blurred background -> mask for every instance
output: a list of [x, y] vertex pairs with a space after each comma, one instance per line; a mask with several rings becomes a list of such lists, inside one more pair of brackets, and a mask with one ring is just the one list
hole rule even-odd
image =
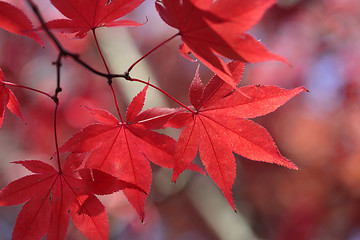
[[[258, 239], [281, 240], [293, 239], [298, 240], [356, 240], [360, 239], [360, 70], [360, 1], [346, 0], [280, 0], [250, 32], [271, 51], [285, 57], [291, 63], [291, 67], [279, 62], [272, 61], [247, 65], [241, 85], [262, 84], [290, 88], [305, 86], [310, 92], [301, 94], [273, 113], [254, 120], [268, 129], [283, 155], [295, 163], [301, 170], [293, 171], [274, 165], [251, 161], [237, 156], [237, 177], [233, 189], [237, 212], [233, 212], [221, 192], [209, 177], [190, 172], [183, 173], [176, 184], [170, 182], [172, 171], [154, 166], [152, 188], [147, 201], [145, 223], [141, 224], [135, 212], [121, 192], [101, 198], [107, 209], [110, 225], [110, 239], [155, 240], [169, 239], [180, 240], [190, 239], [207, 240], [254, 240]], [[9, 162], [18, 160], [33, 159], [48, 161], [55, 150], [53, 136], [53, 103], [43, 96], [18, 88], [11, 88], [19, 100], [26, 124], [7, 111], [0, 133], [0, 188], [30, 172]], [[82, 105], [106, 109], [111, 112], [115, 111], [112, 96], [105, 80], [90, 73], [70, 59], [64, 59], [62, 70], [58, 128], [60, 144], [81, 128], [94, 121]], [[101, 28], [97, 30], [100, 45], [113, 73], [122, 73], [141, 56], [176, 32], [162, 21], [155, 11], [154, 1], [148, 0], [125, 18], [147, 23], [137, 28]], [[52, 63], [57, 57], [57, 51], [44, 33], [40, 33], [46, 48], [39, 47], [33, 40], [0, 30], [0, 65], [8, 81], [40, 89], [52, 95], [56, 86], [56, 70]], [[185, 104], [189, 104], [188, 89], [198, 64], [190, 62], [178, 54], [179, 39], [175, 39], [159, 49], [134, 68], [132, 77], [147, 80], [165, 90]], [[105, 71], [91, 35], [82, 40], [73, 40], [71, 35], [55, 34], [67, 49], [81, 54], [81, 58], [97, 69]], [[145, 86], [120, 79], [115, 82], [122, 113], [125, 114], [128, 103]], [[21, 206], [0, 207], [0, 240], [11, 239], [12, 229]], [[175, 103], [153, 89], [149, 89], [145, 107], [178, 107]], [[36, 0], [46, 20], [63, 17], [48, 1]], [[23, 1], [7, 1], [23, 9], [38, 27], [39, 23]], [[85, 239], [74, 226], [70, 225], [67, 239]], [[213, 75], [205, 66], [200, 65], [201, 79], [206, 83]], [[166, 133], [177, 139], [179, 131], [166, 128]]]

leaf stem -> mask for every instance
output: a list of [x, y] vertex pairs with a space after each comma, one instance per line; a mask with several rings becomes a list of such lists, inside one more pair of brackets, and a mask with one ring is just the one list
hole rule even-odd
[[59, 103], [59, 101], [57, 101], [55, 106], [54, 117], [54, 127], [53, 125], [54, 130], [54, 134], [56, 150], [56, 155], [57, 159], [58, 167], [59, 174], [62, 174], [62, 170], [60, 160], [59, 147], [58, 143], [57, 130], [57, 111]]
[[[122, 123], [124, 123], [124, 121], [119, 108], [118, 103], [114, 89], [112, 85], [112, 77], [108, 77], [108, 85], [110, 86], [113, 96], [115, 105], [119, 116]], [[96, 34], [95, 29], [92, 30], [92, 31], [97, 48], [99, 53], [101, 57], [105, 67], [108, 74], [111, 75], [111, 73], [104, 57], [101, 50]]]
[[134, 81], [142, 83], [147, 85], [159, 91], [171, 99], [184, 108], [190, 112], [194, 114], [196, 114], [198, 113], [191, 109], [189, 107], [182, 103], [178, 100], [165, 91], [158, 87], [148, 82], [138, 79], [131, 78], [129, 81]]
[[122, 124], [124, 124], [125, 123], [123, 118], [120, 112], [120, 111], [117, 100], [116, 95], [114, 89], [112, 85], [112, 82], [110, 78], [108, 81], [108, 83], [111, 89], [113, 96], [115, 105], [120, 118]]
[[166, 40], [162, 42], [154, 48], [152, 49], [144, 55], [131, 65], [125, 73], [125, 75], [129, 75], [130, 71], [132, 70], [135, 65], [136, 65], [145, 58], [153, 52], [177, 36], [181, 35], [180, 34], [180, 32], [179, 32], [175, 34]]
[[23, 88], [31, 91], [39, 93], [48, 97], [51, 99], [52, 99], [52, 96], [49, 94], [40, 90], [25, 86], [9, 82], [0, 82], [6, 85], [11, 86]]
[[95, 30], [94, 28], [92, 31], [96, 45], [98, 50], [103, 62], [105, 67], [108, 74], [111, 74], [109, 68], [103, 55], [99, 44]]

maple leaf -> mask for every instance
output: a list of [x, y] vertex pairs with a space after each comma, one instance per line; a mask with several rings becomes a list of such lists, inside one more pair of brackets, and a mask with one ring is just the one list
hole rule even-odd
[[41, 39], [38, 34], [34, 31], [33, 26], [31, 22], [27, 16], [26, 17], [25, 13], [16, 7], [6, 2], [0, 1], [0, 28], [2, 28], [10, 32], [17, 34], [23, 35], [33, 39], [34, 40], [43, 47], [44, 45]]
[[244, 32], [253, 26], [263, 15], [266, 10], [277, 1], [275, 0], [217, 0], [219, 1], [207, 0], [200, 1], [194, 0], [156, 0], [156, 7], [159, 14], [164, 21], [171, 26], [178, 29], [184, 43], [180, 47], [180, 52], [185, 56], [191, 53], [225, 81], [234, 88], [236, 88], [231, 72], [220, 56], [235, 60], [250, 62], [256, 62], [273, 59], [287, 62], [285, 59], [268, 51], [261, 43], [248, 34]]
[[62, 171], [58, 171], [50, 165], [41, 161], [35, 160], [13, 162], [22, 165], [35, 174], [23, 177], [10, 183], [0, 191], [0, 206], [7, 206], [14, 205], [26, 202], [19, 214], [13, 232], [13, 239], [40, 239], [47, 233], [47, 239], [65, 239], [66, 234], [69, 222], [70, 215], [75, 225], [84, 235], [90, 239], [107, 239], [109, 226], [106, 212], [104, 207], [94, 194], [108, 194], [126, 188], [134, 188], [140, 190], [137, 186], [117, 179], [99, 170], [83, 169], [78, 171], [82, 178], [79, 178], [77, 173], [71, 166], [72, 158], [68, 158]]
[[88, 31], [101, 27], [128, 26], [138, 26], [142, 24], [128, 20], [117, 20], [137, 8], [144, 0], [111, 0], [113, 1], [105, 0], [51, 0], [51, 2], [67, 19], [59, 19], [50, 21], [46, 23], [46, 27], [60, 30], [64, 32], [75, 33], [77, 38], [84, 38], [87, 34]]
[[[133, 100], [128, 107], [126, 115], [126, 122], [123, 123], [110, 113], [104, 110], [87, 108], [90, 112], [99, 123], [89, 125], [73, 135], [59, 150], [65, 152], [79, 153], [90, 152], [86, 160], [86, 166], [90, 168], [99, 169], [116, 177], [121, 176], [121, 179], [133, 183], [138, 186], [146, 192], [150, 192], [151, 178], [151, 170], [149, 160], [162, 167], [169, 168], [173, 168], [174, 164], [174, 157], [176, 146], [176, 141], [172, 138], [154, 131], [150, 131], [148, 127], [152, 125], [161, 127], [172, 115], [175, 112], [171, 109], [158, 111], [154, 109], [147, 111], [141, 116], [139, 114], [143, 107], [147, 88], [147, 85]], [[147, 196], [143, 193], [132, 189], [125, 189], [123, 192], [138, 213], [143, 222], [144, 217], [144, 204]], [[194, 165], [189, 167], [190, 169], [202, 172], [199, 168]], [[157, 117], [155, 116], [161, 112], [161, 116]], [[149, 119], [144, 119], [145, 115]]]
[[[245, 96], [222, 81], [220, 77], [214, 76], [204, 89], [197, 70], [189, 91], [189, 97], [194, 109], [193, 113], [181, 110], [168, 122], [166, 126], [178, 128], [185, 126], [179, 137], [176, 153], [176, 160], [172, 180], [176, 181], [179, 175], [194, 159], [198, 151], [202, 162], [207, 172], [223, 192], [231, 207], [235, 210], [231, 189], [236, 175], [236, 165], [233, 152], [252, 160], [278, 164], [291, 169], [298, 169], [295, 165], [281, 155], [272, 138], [265, 128], [246, 118], [251, 118], [264, 115], [275, 110], [297, 94], [305, 90], [303, 87], [287, 90], [271, 86], [246, 86], [239, 89], [247, 95]], [[232, 62], [227, 65], [238, 83], [242, 76], [245, 64], [240, 62]]]
[[4, 84], [5, 79], [4, 75], [1, 69], [0, 70], [0, 127], [1, 127], [3, 120], [4, 116], [5, 106], [14, 114], [20, 118], [24, 121], [23, 115], [22, 115], [21, 111], [20, 106], [14, 94], [10, 89], [6, 88], [5, 83]]

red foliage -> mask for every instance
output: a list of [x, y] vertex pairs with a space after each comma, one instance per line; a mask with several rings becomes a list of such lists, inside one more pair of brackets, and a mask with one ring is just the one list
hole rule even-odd
[[[247, 86], [240, 88], [241, 92], [247, 95], [240, 94], [222, 81], [218, 76], [213, 77], [204, 90], [197, 72], [188, 92], [195, 112], [191, 113], [182, 110], [173, 117], [167, 124], [169, 126], [184, 127], [178, 141], [176, 156], [176, 162], [172, 179], [175, 181], [180, 173], [190, 164], [199, 150], [200, 156], [207, 172], [221, 189], [232, 208], [235, 210], [231, 191], [236, 175], [236, 165], [232, 151], [252, 160], [261, 161], [278, 164], [293, 169], [298, 169], [293, 163], [281, 156], [270, 135], [264, 128], [249, 120], [243, 119], [264, 115], [271, 112], [305, 89], [301, 88], [286, 90], [269, 86]], [[231, 62], [228, 66], [235, 80], [240, 81], [244, 67], [244, 63], [236, 62]]]
[[57, 171], [51, 166], [41, 161], [34, 160], [14, 162], [22, 165], [35, 174], [26, 176], [11, 183], [4, 188], [0, 193], [0, 206], [9, 206], [26, 202], [18, 216], [13, 233], [13, 239], [40, 239], [47, 233], [47, 239], [65, 239], [70, 216], [78, 229], [86, 236], [90, 239], [106, 239], [108, 236], [108, 230], [109, 226], [105, 209], [101, 202], [93, 194], [110, 194], [116, 191], [126, 188], [134, 188], [139, 191], [138, 187], [110, 176], [98, 170], [83, 169], [79, 171], [81, 177], [80, 179], [76, 170], [74, 172], [73, 163], [75, 155], [72, 155], [73, 158], [68, 158], [62, 171]]
[[23, 11], [12, 5], [8, 3], [0, 1], [0, 28], [2, 28], [10, 32], [18, 34], [24, 35], [33, 39], [39, 44], [43, 46], [43, 43], [41, 39], [38, 34], [34, 31], [33, 26], [31, 22], [28, 18], [23, 12]]
[[46, 26], [51, 29], [58, 29], [64, 32], [76, 33], [76, 38], [84, 38], [87, 34], [88, 31], [93, 30], [99, 27], [131, 26], [139, 26], [140, 24], [136, 22], [128, 20], [117, 20], [137, 8], [145, 0], [119, 0], [114, 2], [106, 0], [80, 0], [76, 1], [68, 0], [51, 0], [51, 2], [67, 19], [61, 19], [53, 20], [47, 23]]
[[[158, 127], [159, 115], [146, 119], [136, 120], [144, 104], [147, 86], [133, 100], [128, 108], [126, 118], [126, 123], [120, 121], [107, 111], [98, 109], [88, 109], [93, 116], [99, 123], [88, 126], [72, 136], [59, 150], [66, 152], [77, 153], [91, 152], [86, 160], [86, 166], [90, 168], [99, 169], [121, 179], [135, 184], [148, 192], [150, 191], [151, 179], [151, 172], [149, 160], [158, 165], [165, 168], [173, 168], [174, 164], [174, 157], [176, 146], [176, 141], [168, 136], [147, 129], [141, 122], [146, 122], [147, 126], [151, 126], [153, 122]], [[144, 220], [144, 206], [146, 195], [138, 191], [129, 189], [124, 191], [125, 195], [137, 211], [142, 221]], [[167, 119], [163, 119], [163, 125]], [[167, 114], [169, 119], [172, 115]], [[197, 169], [194, 165], [193, 169]], [[169, 112], [172, 112], [169, 108]]]
[[23, 115], [22, 115], [21, 111], [20, 106], [17, 99], [12, 91], [6, 87], [4, 82], [5, 78], [3, 73], [1, 69], [0, 70], [0, 127], [1, 127], [3, 120], [4, 116], [5, 106], [14, 114], [16, 115], [24, 121]]
[[271, 0], [250, 1], [244, 0], [240, 1], [229, 0], [212, 2], [212, 0], [200, 1], [162, 0], [156, 1], [156, 7], [163, 20], [172, 27], [179, 29], [179, 33], [184, 43], [180, 48], [180, 53], [186, 56], [190, 53], [192, 53], [215, 73], [234, 88], [237, 87], [230, 72], [225, 63], [218, 55], [231, 59], [250, 62], [256, 62], [273, 59], [287, 62], [284, 58], [271, 53], [258, 41], [248, 34], [244, 32], [253, 26], [262, 16], [269, 7], [277, 1]]
[[[300, 87], [288, 90], [275, 86], [254, 85], [238, 87], [243, 74], [246, 62], [258, 62], [268, 60], [287, 62], [284, 58], [268, 51], [260, 42], [245, 32], [255, 25], [276, 1], [272, 0], [237, 1], [233, 0], [157, 0], [155, 4], [160, 17], [169, 25], [179, 30], [177, 34], [155, 47], [137, 61], [124, 74], [111, 74], [94, 31], [98, 27], [136, 26], [143, 25], [131, 20], [117, 20], [140, 6], [145, 0], [51, 0], [51, 4], [67, 18], [44, 21], [36, 5], [28, 1], [41, 25], [38, 29], [43, 29], [56, 48], [58, 56], [54, 64], [56, 68], [56, 86], [53, 96], [38, 89], [5, 81], [4, 75], [0, 68], [0, 128], [3, 121], [5, 106], [13, 113], [23, 119], [19, 104], [9, 86], [17, 87], [44, 95], [54, 103], [54, 112], [43, 114], [53, 116], [52, 128], [55, 141], [55, 158], [57, 168], [38, 160], [16, 161], [34, 174], [13, 181], [0, 191], [0, 206], [8, 206], [26, 202], [18, 216], [13, 233], [13, 239], [41, 239], [46, 233], [48, 239], [65, 239], [71, 217], [76, 227], [89, 239], [105, 239], [109, 237], [109, 227], [105, 207], [95, 195], [107, 195], [121, 190], [143, 221], [145, 217], [145, 202], [150, 191], [153, 173], [150, 162], [164, 168], [173, 169], [172, 181], [176, 181], [185, 169], [205, 173], [193, 161], [198, 152], [206, 171], [223, 192], [231, 207], [235, 210], [232, 189], [236, 175], [235, 153], [251, 160], [276, 164], [292, 169], [298, 169], [293, 163], [281, 155], [273, 139], [265, 128], [247, 118], [263, 116], [274, 111], [298, 94], [307, 89]], [[131, 69], [150, 54], [180, 34], [183, 43], [179, 50], [186, 58], [191, 53], [216, 74], [204, 88], [197, 69], [189, 90], [190, 106], [185, 105], [165, 91], [147, 81], [134, 78], [130, 74]], [[58, 143], [61, 133], [58, 129], [67, 111], [73, 111], [61, 94], [65, 85], [61, 82], [65, 57], [106, 81], [111, 91], [119, 119], [104, 109], [85, 107], [97, 122], [84, 127], [71, 136], [61, 147]], [[68, 51], [50, 31], [57, 30], [67, 33], [76, 33], [75, 38], [83, 38], [92, 30], [96, 45], [108, 73], [100, 72], [85, 61], [79, 54]], [[42, 44], [29, 19], [20, 9], [0, 0], [0, 27], [11, 32], [27, 36]], [[122, 117], [113, 83], [119, 80], [135, 81], [146, 85], [142, 91], [135, 96], [127, 108], [126, 117]], [[181, 108], [163, 108], [157, 107], [143, 110], [148, 87], [154, 88], [181, 106]], [[160, 131], [166, 127], [183, 128], [178, 141]], [[61, 163], [60, 154], [68, 154], [65, 164]], [[86, 101], [86, 97], [78, 96], [78, 101]], [[86, 84], [83, 74], [81, 84]], [[67, 106], [65, 110], [57, 110], [63, 106]]]

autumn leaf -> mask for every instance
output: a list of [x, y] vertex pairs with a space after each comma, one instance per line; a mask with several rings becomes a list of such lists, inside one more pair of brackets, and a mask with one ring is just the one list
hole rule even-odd
[[258, 41], [248, 34], [243, 32], [247, 30], [260, 20], [266, 10], [277, 1], [275, 0], [256, 0], [252, 1], [244, 0], [220, 0], [216, 1], [208, 0], [203, 1], [187, 0], [156, 0], [156, 7], [159, 14], [164, 21], [171, 26], [178, 29], [184, 43], [180, 47], [180, 51], [185, 57], [191, 52], [201, 61], [215, 73], [234, 88], [236, 88], [231, 72], [220, 56], [230, 59], [248, 62], [256, 62], [268, 60], [278, 60], [287, 62], [284, 58], [270, 52]]
[[[76, 153], [91, 152], [86, 160], [86, 166], [90, 168], [99, 169], [116, 177], [121, 177], [122, 180], [133, 183], [141, 188], [146, 192], [149, 192], [152, 178], [149, 160], [162, 167], [169, 168], [173, 168], [174, 164], [174, 157], [176, 145], [176, 141], [168, 136], [149, 130], [149, 126], [153, 124], [160, 127], [171, 117], [174, 112], [173, 110], [161, 110], [162, 116], [156, 117], [157, 110], [146, 111], [145, 115], [150, 119], [143, 119], [144, 115], [137, 120], [144, 104], [147, 86], [133, 100], [128, 107], [126, 117], [126, 122], [123, 123], [110, 113], [104, 110], [87, 108], [89, 111], [99, 123], [93, 124], [86, 127], [76, 133], [61, 147], [61, 151]], [[132, 189], [125, 189], [123, 192], [140, 216], [142, 221], [144, 218], [144, 204], [147, 196], [143, 193]], [[200, 171], [196, 166], [190, 166], [189, 169]]]
[[[176, 181], [179, 175], [193, 160], [199, 150], [201, 160], [207, 172], [223, 192], [231, 207], [235, 210], [231, 189], [236, 175], [236, 165], [233, 152], [252, 160], [273, 163], [292, 169], [298, 169], [295, 165], [281, 155], [272, 138], [265, 128], [246, 118], [251, 118], [264, 115], [273, 111], [299, 93], [305, 90], [303, 87], [287, 90], [271, 86], [247, 86], [239, 88], [246, 96], [234, 90], [215, 75], [204, 89], [197, 70], [189, 91], [190, 100], [193, 107], [193, 113], [181, 110], [165, 125], [178, 128], [184, 127], [179, 138], [176, 153], [176, 160], [172, 180]], [[240, 62], [232, 62], [227, 65], [238, 83], [240, 81], [245, 64]]]
[[[107, 194], [127, 188], [135, 188], [139, 190], [137, 186], [117, 179], [99, 170], [83, 169], [79, 171], [81, 176], [71, 168], [71, 164], [72, 159], [68, 158], [62, 171], [58, 171], [50, 165], [38, 160], [19, 161], [14, 163], [22, 165], [35, 174], [26, 176], [12, 182], [0, 191], [0, 206], [7, 206], [14, 205], [26, 202], [18, 216], [13, 233], [12, 239], [40, 239], [47, 233], [47, 239], [65, 239], [69, 222], [70, 215], [75, 225], [84, 235], [90, 239], [107, 239], [109, 227], [105, 209], [101, 202], [95, 197], [94, 193], [99, 194]], [[103, 183], [110, 183], [109, 185]]]
[[46, 23], [46, 26], [51, 29], [57, 29], [64, 32], [75, 33], [77, 38], [84, 38], [87, 34], [88, 31], [101, 27], [130, 26], [138, 26], [142, 24], [128, 20], [117, 20], [137, 8], [144, 0], [115, 0], [111, 1], [107, 0], [51, 0], [51, 2], [67, 19], [59, 19], [50, 21]]
[[16, 7], [6, 2], [0, 1], [0, 28], [2, 28], [10, 32], [17, 34], [23, 35], [33, 39], [34, 40], [43, 47], [44, 45], [41, 39], [38, 34], [34, 31], [33, 26], [31, 22], [27, 16], [26, 17], [25, 13]]
[[5, 109], [5, 106], [14, 114], [20, 118], [24, 121], [23, 115], [22, 115], [20, 106], [13, 92], [5, 86], [5, 77], [1, 69], [0, 70], [0, 128], [1, 126], [3, 121]]

